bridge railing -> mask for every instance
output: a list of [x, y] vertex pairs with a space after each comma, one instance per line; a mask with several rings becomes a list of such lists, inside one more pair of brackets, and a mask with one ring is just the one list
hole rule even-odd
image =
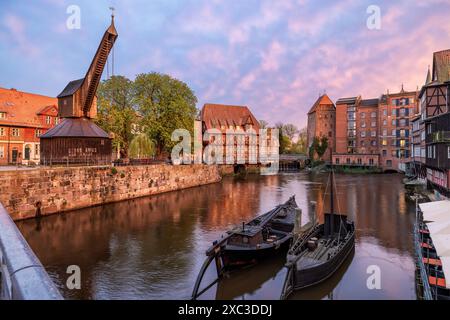
[[0, 204], [0, 300], [61, 300], [63, 299], [59, 291], [47, 273], [43, 266], [30, 247], [1, 203]]

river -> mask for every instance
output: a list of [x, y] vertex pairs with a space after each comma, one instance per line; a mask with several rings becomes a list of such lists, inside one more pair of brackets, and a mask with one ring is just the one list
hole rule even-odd
[[[66, 299], [186, 299], [190, 297], [197, 274], [205, 258], [205, 251], [215, 239], [228, 229], [269, 210], [294, 195], [303, 213], [302, 222], [308, 222], [310, 201], [317, 201], [319, 216], [328, 206], [328, 195], [325, 191], [328, 175], [301, 172], [274, 176], [249, 175], [245, 178], [226, 177], [219, 183], [143, 198], [74, 211], [42, 218], [16, 222], [19, 228], [63, 294]], [[415, 299], [413, 235], [414, 205], [406, 201], [401, 175], [394, 174], [374, 175], [352, 175], [336, 174], [337, 193], [336, 202], [339, 212], [346, 213], [356, 224], [356, 251], [333, 276], [321, 285], [295, 293], [291, 299]], [[285, 275], [283, 254], [266, 262], [232, 274], [204, 294], [201, 299], [279, 299]], [[66, 272], [69, 265], [78, 265], [81, 271], [81, 289], [68, 290], [66, 283], [69, 276]], [[380, 289], [369, 289], [367, 283], [374, 269], [380, 271]], [[212, 266], [206, 274], [205, 281], [214, 279], [215, 271]]]

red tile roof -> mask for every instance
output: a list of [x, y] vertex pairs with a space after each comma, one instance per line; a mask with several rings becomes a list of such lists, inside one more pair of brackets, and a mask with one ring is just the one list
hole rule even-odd
[[0, 119], [0, 125], [11, 125], [27, 127], [43, 127], [43, 123], [38, 115], [48, 115], [57, 116], [57, 100], [56, 98], [19, 91], [15, 89], [0, 88], [0, 112], [7, 112], [6, 119]]
[[259, 123], [247, 106], [222, 105], [220, 104], [205, 104], [201, 112], [201, 118], [207, 129], [214, 128], [219, 128], [223, 125], [228, 128], [230, 125], [234, 126], [238, 125], [242, 127], [247, 124], [252, 124], [255, 131], [260, 129]]
[[311, 108], [308, 114], [315, 112], [318, 106], [321, 105], [330, 105], [334, 106], [334, 104], [330, 98], [329, 98], [327, 94], [324, 94], [320, 96]]

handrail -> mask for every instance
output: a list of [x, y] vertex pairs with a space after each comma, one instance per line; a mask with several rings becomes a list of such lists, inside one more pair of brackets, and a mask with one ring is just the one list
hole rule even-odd
[[0, 202], [0, 300], [62, 300], [63, 298], [41, 263], [32, 250], [2, 204]]

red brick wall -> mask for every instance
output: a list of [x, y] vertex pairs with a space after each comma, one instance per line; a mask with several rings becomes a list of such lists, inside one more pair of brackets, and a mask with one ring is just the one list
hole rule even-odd
[[335, 145], [335, 149], [337, 153], [347, 153], [347, 104], [341, 104], [336, 106], [336, 112]]

